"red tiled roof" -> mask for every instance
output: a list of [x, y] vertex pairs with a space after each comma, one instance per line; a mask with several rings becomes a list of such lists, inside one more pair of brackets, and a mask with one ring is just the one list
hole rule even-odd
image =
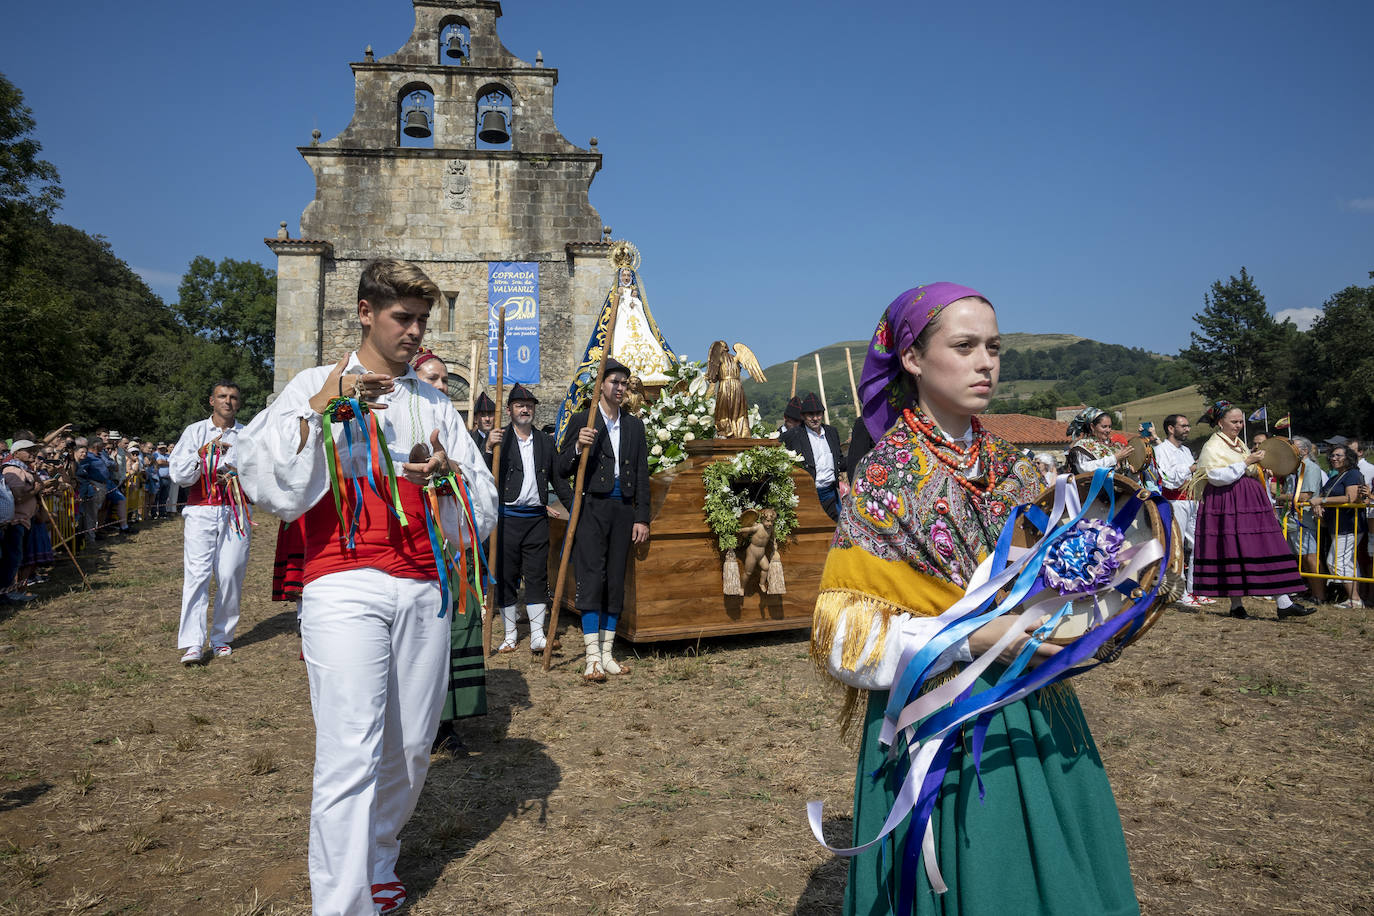
[[979, 416], [980, 423], [988, 431], [1016, 445], [1024, 446], [1036, 444], [1053, 445], [1067, 445], [1071, 441], [1066, 432], [1066, 423], [1056, 420], [1019, 414], [986, 414]]

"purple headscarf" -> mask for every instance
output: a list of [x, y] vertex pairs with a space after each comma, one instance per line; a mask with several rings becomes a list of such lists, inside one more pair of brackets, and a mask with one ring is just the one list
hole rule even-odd
[[953, 301], [968, 297], [987, 298], [976, 290], [949, 282], [936, 282], [904, 291], [886, 308], [870, 343], [859, 388], [864, 423], [875, 442], [879, 442], [897, 421], [903, 410], [916, 404], [916, 386], [901, 365], [901, 354], [914, 343], [928, 323]]

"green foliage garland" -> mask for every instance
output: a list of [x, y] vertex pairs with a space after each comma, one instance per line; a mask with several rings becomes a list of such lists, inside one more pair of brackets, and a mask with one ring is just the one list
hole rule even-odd
[[736, 453], [730, 460], [717, 462], [707, 466], [702, 473], [706, 493], [704, 509], [708, 524], [717, 538], [719, 550], [732, 550], [738, 545], [739, 518], [744, 511], [771, 508], [777, 512], [774, 534], [779, 543], [785, 542], [797, 523], [796, 510], [798, 499], [790, 472], [800, 458], [784, 447], [764, 447]]

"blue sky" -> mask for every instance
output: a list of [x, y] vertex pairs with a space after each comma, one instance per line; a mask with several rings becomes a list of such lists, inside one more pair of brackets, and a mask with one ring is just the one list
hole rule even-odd
[[[1248, 267], [1275, 311], [1310, 308], [1374, 270], [1374, 55], [1368, 54], [1374, 3], [1351, 2], [969, 3], [698, 2], [693, 4], [507, 0], [497, 27], [512, 53], [560, 69], [555, 114], [561, 131], [580, 146], [596, 135], [605, 158], [590, 194], [605, 223], [640, 246], [648, 301], [674, 349], [699, 358], [717, 336], [747, 342], [767, 364], [839, 339], [868, 337], [883, 306], [899, 291], [922, 282], [950, 279], [983, 290], [997, 306], [1003, 331], [1066, 332], [1172, 353], [1185, 344], [1209, 284]], [[37, 119], [45, 156], [59, 167], [67, 195], [60, 219], [106, 238], [168, 300], [193, 256], [275, 261], [261, 241], [287, 219], [293, 236], [314, 185], [297, 150], [317, 126], [330, 138], [349, 122], [354, 99], [350, 62], [370, 43], [381, 57], [403, 44], [414, 25], [410, 0], [111, 4], [76, 0], [65, 5], [11, 4], [1, 71], [20, 87]]]

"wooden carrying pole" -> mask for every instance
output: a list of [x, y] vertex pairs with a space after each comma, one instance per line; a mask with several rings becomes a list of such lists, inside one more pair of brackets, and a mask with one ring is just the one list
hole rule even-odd
[[469, 369], [470, 377], [467, 417], [468, 430], [476, 429], [475, 410], [476, 398], [479, 385], [478, 359], [479, 351], [479, 342], [475, 339], [471, 341]]
[[[544, 651], [542, 668], [547, 672], [550, 668], [553, 643], [557, 633], [558, 622], [575, 532], [579, 521], [586, 478], [586, 471], [591, 449], [587, 448], [581, 450], [576, 474], [572, 502], [563, 543], [550, 618], [550, 626]], [[594, 387], [585, 428], [595, 429], [607, 364], [612, 352], [613, 334], [618, 314], [619, 296], [612, 296], [601, 360]], [[568, 428], [565, 434], [575, 435], [577, 431]], [[608, 569], [608, 574], [616, 573]]]
[[[500, 474], [502, 444], [498, 442], [493, 446], [492, 463], [493, 475], [496, 484], [498, 519], [490, 534], [487, 551], [488, 569], [494, 574], [497, 568], [497, 557], [499, 526], [499, 514], [502, 497]], [[506, 310], [504, 302], [500, 308], [498, 327], [496, 402], [498, 419], [501, 404], [504, 399], [504, 334]], [[484, 651], [484, 659], [491, 655], [493, 619], [496, 586], [493, 582], [486, 591], [482, 620]]]
[[796, 396], [798, 367], [798, 361], [793, 361], [792, 366], [792, 378], [789, 399]]
[[859, 397], [853, 369], [852, 359], [850, 349], [846, 346], [845, 353], [849, 380], [851, 384], [851, 390], [853, 398], [853, 403], [855, 408], [856, 420], [862, 413], [860, 408]]
[[817, 374], [817, 382], [819, 395], [822, 402], [824, 413], [824, 419], [826, 424], [830, 424], [830, 418], [823, 380], [820, 355], [818, 351], [814, 354]]

